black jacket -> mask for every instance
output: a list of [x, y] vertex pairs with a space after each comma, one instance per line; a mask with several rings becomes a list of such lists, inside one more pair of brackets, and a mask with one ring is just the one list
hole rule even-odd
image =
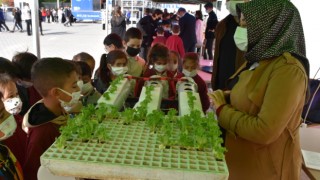
[[180, 33], [180, 35], [179, 35], [183, 41], [184, 45], [184, 47], [189, 47], [197, 42], [196, 37], [195, 29], [196, 21], [195, 17], [189, 14], [190, 13], [185, 13], [185, 15], [179, 19]]
[[218, 20], [216, 14], [215, 15], [214, 11], [211, 11], [209, 14], [209, 16], [207, 20], [207, 23], [205, 31], [205, 39], [213, 39], [215, 37], [215, 33], [209, 30], [215, 30], [217, 23], [218, 25]]

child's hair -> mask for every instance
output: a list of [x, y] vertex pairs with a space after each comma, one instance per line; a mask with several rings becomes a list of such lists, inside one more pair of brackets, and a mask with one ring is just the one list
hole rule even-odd
[[82, 62], [94, 61], [95, 63], [94, 57], [89, 54], [85, 52], [80, 52], [82, 53], [79, 53], [75, 55], [74, 55], [72, 60], [75, 61], [84, 61]]
[[17, 67], [12, 64], [12, 62], [7, 59], [6, 59], [2, 57], [0, 57], [0, 73], [7, 73], [10, 77], [15, 78], [17, 77], [18, 72]]
[[81, 69], [81, 76], [87, 76], [91, 77], [92, 75], [92, 73], [90, 67], [87, 63], [81, 61], [77, 61], [76, 63]]
[[124, 39], [125, 42], [129, 42], [130, 39], [142, 39], [142, 34], [141, 32], [138, 28], [132, 27], [128, 29], [125, 34]]
[[42, 59], [36, 62], [33, 66], [31, 72], [31, 76], [34, 86], [39, 93], [42, 97], [46, 97], [48, 94], [49, 90], [50, 90], [55, 87], [60, 87], [61, 89], [64, 85], [66, 80], [70, 76], [72, 72], [76, 72], [76, 68], [74, 64], [70, 61], [61, 59], [62, 58], [42, 58]]
[[172, 28], [172, 32], [176, 34], [180, 32], [180, 26], [178, 25], [173, 25]]
[[110, 77], [111, 73], [110, 69], [107, 66], [107, 64], [109, 64], [113, 65], [116, 61], [118, 59], [125, 59], [128, 61], [126, 54], [121, 50], [114, 50], [108, 53], [108, 55], [104, 54], [101, 57], [99, 71], [98, 69], [100, 79], [105, 83], [108, 83], [112, 81]]
[[183, 59], [183, 63], [184, 63], [189, 60], [193, 61], [194, 62], [198, 65], [199, 65], [199, 57], [197, 53], [193, 52], [187, 52], [184, 57]]
[[167, 61], [169, 58], [169, 49], [167, 47], [160, 43], [156, 43], [150, 50], [147, 57], [148, 59], [148, 65], [153, 65], [155, 61], [157, 61], [159, 59], [163, 59]]
[[157, 30], [157, 34], [164, 34], [164, 29], [162, 27], [158, 27]]
[[24, 79], [31, 80], [31, 70], [32, 66], [38, 59], [34, 54], [27, 52], [22, 52], [14, 55], [12, 59], [13, 65], [16, 66], [19, 71], [18, 73], [18, 77], [21, 79]]
[[110, 46], [112, 44], [118, 49], [124, 48], [123, 47], [123, 45], [121, 37], [117, 34], [116, 33], [112, 33], [108, 35], [107, 35], [104, 40], [103, 43], [105, 45]]
[[3, 94], [5, 86], [10, 82], [13, 81], [12, 77], [7, 73], [0, 73], [0, 99], [3, 98]]

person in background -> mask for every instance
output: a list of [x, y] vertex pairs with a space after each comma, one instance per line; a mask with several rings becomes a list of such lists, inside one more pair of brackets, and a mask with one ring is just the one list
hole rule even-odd
[[0, 33], [1, 31], [1, 26], [4, 26], [8, 32], [9, 31], [10, 31], [8, 27], [5, 22], [4, 13], [2, 8], [0, 8]]
[[89, 54], [85, 52], [80, 52], [82, 53], [79, 53], [75, 55], [74, 55], [72, 60], [75, 61], [82, 61], [88, 64], [91, 70], [91, 73], [93, 73], [95, 66], [95, 59]]
[[22, 14], [21, 11], [18, 7], [15, 9], [14, 16], [14, 26], [12, 32], [11, 30], [12, 34], [14, 32], [16, 27], [19, 29], [20, 27], [20, 32], [23, 32], [22, 21], [22, 16], [21, 18]]
[[31, 107], [24, 117], [23, 124], [24, 130], [28, 133], [27, 148], [25, 163], [23, 167], [25, 178], [29, 180], [37, 180], [37, 173], [40, 166], [40, 157], [52, 144], [60, 134], [59, 129], [61, 125], [65, 125], [68, 119], [67, 110], [79, 101], [81, 94], [80, 90], [77, 84], [78, 80], [78, 75], [75, 66], [72, 62], [58, 58], [44, 58], [34, 64], [31, 75], [35, 87], [43, 98], [43, 99]]
[[[123, 50], [124, 48], [122, 40], [120, 36], [114, 33], [112, 33], [105, 37], [105, 38], [103, 42], [105, 51], [107, 53], [102, 54], [100, 60], [100, 65], [101, 63], [101, 62], [105, 62], [107, 61], [106, 59], [108, 55], [108, 53], [114, 50]], [[99, 68], [95, 71], [93, 84], [97, 91], [102, 94], [108, 87], [106, 83], [104, 83], [100, 77], [100, 68], [102, 66], [99, 66]]]
[[164, 36], [164, 29], [162, 27], [158, 27], [157, 30], [157, 37], [155, 38], [154, 39], [151, 45], [151, 47], [155, 45], [156, 43], [160, 43], [164, 45], [166, 44], [166, 42], [167, 38], [165, 37]]
[[199, 96], [201, 101], [203, 113], [204, 111], [205, 113], [210, 106], [210, 103], [209, 98], [207, 94], [208, 93], [207, 86], [204, 80], [198, 75], [199, 63], [199, 57], [197, 53], [191, 52], [187, 52], [189, 53], [186, 53], [183, 59], [183, 63], [182, 68], [183, 66], [182, 74], [178, 75], [177, 78], [181, 78], [184, 77], [188, 78], [192, 78], [195, 83], [197, 84]]
[[[5, 146], [2, 141], [7, 139], [14, 135], [17, 127], [17, 124], [12, 114], [17, 113], [21, 106], [21, 102], [17, 96], [16, 98], [17, 93], [17, 89], [15, 89], [15, 83], [13, 79], [6, 73], [0, 73], [0, 99], [1, 97], [0, 106], [0, 142], [1, 140], [0, 147], [0, 161], [2, 162], [0, 168], [0, 179], [20, 180], [24, 179], [22, 170], [21, 166], [19, 162], [11, 151], [9, 147]], [[23, 143], [21, 142], [15, 142], [19, 145], [18, 143]], [[11, 113], [7, 112], [10, 111]]]
[[185, 53], [184, 43], [182, 39], [181, 39], [179, 35], [180, 33], [180, 26], [178, 25], [173, 25], [172, 28], [172, 35], [167, 39], [166, 44], [166, 45], [169, 49], [169, 50], [178, 52], [180, 56], [180, 57], [184, 57]]
[[213, 60], [213, 52], [212, 54], [213, 48], [213, 43], [215, 36], [215, 30], [217, 23], [218, 25], [218, 20], [216, 15], [214, 11], [213, 10], [213, 5], [211, 2], [207, 2], [209, 3], [206, 3], [204, 7], [205, 7], [206, 11], [209, 15], [209, 18], [208, 16], [205, 32], [205, 49], [203, 57], [206, 59]]
[[47, 8], [45, 11], [46, 11], [46, 15], [47, 23], [50, 23], [50, 9]]
[[71, 19], [72, 15], [72, 13], [69, 7], [65, 7], [67, 8], [64, 8], [64, 14], [66, 21], [64, 22], [64, 26], [68, 26], [68, 22], [69, 23], [71, 27], [72, 25], [73, 20]]
[[[188, 13], [186, 11], [184, 8], [179, 8], [177, 14], [179, 16], [180, 36], [183, 42], [185, 52], [194, 52], [196, 43], [197, 42], [196, 35], [195, 31], [196, 21], [195, 17]], [[181, 57], [183, 57], [182, 55]]]
[[124, 39], [124, 45], [125, 49], [128, 59], [128, 74], [136, 77], [140, 77], [143, 73], [145, 70], [145, 60], [138, 56], [139, 53], [141, 49], [142, 39], [142, 35], [141, 31], [137, 28], [131, 28], [126, 31]]
[[25, 20], [26, 24], [27, 31], [27, 35], [30, 36], [32, 35], [31, 30], [31, 10], [28, 3], [26, 3], [22, 12], [22, 19]]
[[[143, 75], [143, 77], [158, 78], [163, 77], [167, 77], [172, 78], [173, 76], [168, 70], [167, 72], [167, 67], [169, 56], [169, 49], [165, 46], [162, 44], [156, 43], [150, 50], [148, 56], [148, 65], [147, 63], [148, 68]], [[161, 80], [163, 87], [163, 89], [162, 98], [169, 99], [174, 99], [175, 87], [174, 89], [173, 83], [169, 80]], [[143, 79], [140, 79], [139, 82], [135, 88], [135, 97], [139, 97], [145, 82]]]
[[115, 33], [119, 35], [123, 40], [124, 36], [124, 35], [126, 31], [126, 19], [125, 15], [123, 15], [121, 11], [121, 7], [120, 6], [116, 6], [113, 13], [111, 20], [111, 33]]
[[196, 36], [197, 40], [196, 47], [196, 51], [200, 56], [201, 48], [203, 46], [204, 34], [204, 26], [202, 13], [199, 9], [198, 12], [197, 10], [195, 14], [196, 22]]
[[140, 55], [143, 59], [147, 59], [147, 56], [154, 37], [156, 32], [157, 25], [159, 21], [162, 17], [163, 13], [163, 11], [159, 9], [155, 9], [153, 13], [151, 15], [151, 9], [149, 8], [145, 8], [145, 16], [139, 20], [139, 21], [137, 24], [137, 28], [141, 31], [143, 38], [141, 48], [142, 46]]
[[178, 53], [175, 51], [170, 51], [169, 54], [169, 58], [167, 66], [167, 71], [168, 71], [173, 75], [173, 79], [174, 77], [175, 79], [180, 72], [181, 74], [182, 64], [179, 53]]
[[46, 20], [46, 10], [43, 6], [41, 9], [41, 12], [42, 22], [45, 22]]
[[233, 85], [230, 92], [216, 90], [210, 95], [217, 114], [219, 124], [227, 131], [225, 143], [227, 150], [225, 156], [229, 171], [229, 179], [267, 179], [300, 179], [302, 161], [299, 132], [303, 107], [307, 98], [309, 69], [309, 63], [306, 57], [305, 43], [301, 19], [297, 8], [288, 0], [256, 0], [237, 4], [237, 10], [240, 15], [240, 22], [234, 34], [235, 43], [240, 50], [246, 51], [245, 56], [246, 62], [231, 78], [229, 85]]
[[101, 59], [100, 64], [97, 75], [97, 81], [100, 82], [95, 85], [97, 85], [96, 87], [98, 91], [102, 94], [106, 91], [111, 83], [117, 76], [122, 75], [127, 73], [128, 69], [128, 60], [127, 56], [123, 51], [119, 50], [114, 50], [110, 52], [109, 52], [105, 59]]
[[161, 27], [163, 28], [164, 32], [164, 37], [167, 38], [171, 36], [172, 35], [171, 30], [171, 20], [169, 19], [167, 20], [162, 20]]
[[99, 98], [100, 98], [101, 94], [98, 92], [96, 90], [93, 86], [91, 80], [92, 72], [88, 64], [82, 61], [77, 61], [76, 64], [81, 68], [80, 81], [78, 81], [78, 86], [80, 87], [81, 95], [82, 93], [81, 101], [83, 106], [88, 106], [86, 105], [91, 104], [96, 105]]
[[213, 69], [211, 83], [213, 91], [219, 89], [225, 90], [226, 88], [227, 81], [245, 61], [244, 56], [244, 52], [237, 48], [234, 39], [234, 34], [239, 24], [239, 18], [236, 9], [236, 4], [245, 2], [242, 0], [227, 0], [226, 5], [227, 9], [229, 10], [230, 14], [217, 24], [215, 31], [215, 39], [216, 37], [215, 45], [213, 66], [212, 67]]

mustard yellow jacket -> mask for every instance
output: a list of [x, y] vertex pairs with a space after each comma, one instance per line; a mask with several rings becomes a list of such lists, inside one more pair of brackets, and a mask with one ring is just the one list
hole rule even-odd
[[230, 100], [230, 104], [224, 106], [220, 113], [219, 119], [219, 123], [223, 128], [227, 130], [226, 141], [226, 147], [228, 151], [226, 154], [226, 159], [230, 174], [229, 178], [239, 180], [278, 180], [276, 179], [291, 180], [300, 179], [300, 174], [302, 159], [300, 150], [299, 133], [299, 126], [301, 122], [301, 115], [306, 95], [308, 78], [302, 65], [299, 61], [289, 53], [285, 53], [278, 57], [266, 60], [260, 61], [259, 66], [252, 70], [246, 70], [240, 73], [238, 82], [231, 91]]

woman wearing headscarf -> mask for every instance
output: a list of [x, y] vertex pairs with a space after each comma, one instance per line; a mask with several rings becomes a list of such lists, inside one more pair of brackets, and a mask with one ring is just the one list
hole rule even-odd
[[245, 52], [246, 62], [233, 76], [230, 82], [233, 86], [231, 92], [215, 91], [210, 95], [218, 117], [219, 124], [227, 131], [225, 144], [227, 149], [226, 160], [229, 170], [229, 179], [245, 180], [258, 179], [291, 179], [289, 180], [300, 179], [300, 175], [302, 159], [300, 150], [299, 133], [299, 128], [301, 121], [301, 114], [306, 97], [309, 68], [309, 64], [306, 57], [304, 36], [299, 12], [289, 0], [254, 0], [249, 2], [237, 4], [237, 9], [240, 15], [240, 25], [237, 29], [234, 36], [237, 47]]
[[121, 7], [120, 6], [116, 6], [111, 19], [111, 33], [115, 33], [119, 35], [123, 40], [124, 36], [124, 35], [126, 31], [126, 24], [125, 17], [122, 13], [121, 11]]

